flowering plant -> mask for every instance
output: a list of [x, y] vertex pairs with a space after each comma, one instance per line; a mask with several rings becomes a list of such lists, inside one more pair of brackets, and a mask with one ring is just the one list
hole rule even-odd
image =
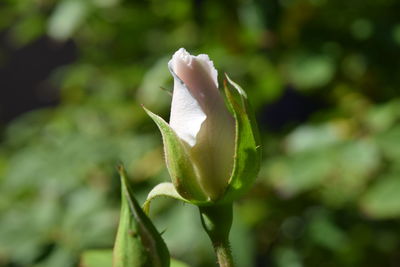
[[256, 124], [245, 91], [227, 76], [224, 82], [224, 94], [218, 89], [218, 73], [209, 57], [203, 54], [196, 56], [191, 55], [181, 47], [167, 64], [174, 79], [174, 86], [169, 123], [145, 108], [144, 109], [157, 125], [163, 137], [166, 164], [173, 183], [161, 183], [151, 190], [143, 207], [144, 213], [138, 207], [129, 189], [124, 173], [121, 172], [123, 188], [123, 202], [120, 225], [114, 250], [114, 267], [153, 266], [169, 266], [169, 256], [168, 251], [161, 237], [145, 213], [149, 213], [150, 203], [155, 197], [164, 196], [172, 197], [198, 206], [203, 227], [212, 241], [220, 266], [225, 267], [233, 266], [233, 260], [229, 246], [229, 234], [232, 223], [232, 202], [247, 190], [252, 184], [258, 172], [261, 154]]
[[[217, 72], [208, 56], [203, 54], [196, 56], [191, 55], [182, 47], [173, 56], [168, 65], [170, 71], [174, 78], [174, 87], [169, 125], [160, 117], [146, 110], [158, 126], [163, 136], [166, 163], [173, 183], [163, 183], [155, 187], [150, 193], [145, 206], [147, 210], [152, 198], [161, 195], [167, 195], [199, 206], [229, 203], [242, 194], [251, 186], [258, 172], [260, 159], [260, 153], [257, 127], [245, 93], [241, 87], [235, 83], [226, 75], [224, 86], [226, 101], [218, 88]], [[228, 85], [233, 86], [233, 91]]]

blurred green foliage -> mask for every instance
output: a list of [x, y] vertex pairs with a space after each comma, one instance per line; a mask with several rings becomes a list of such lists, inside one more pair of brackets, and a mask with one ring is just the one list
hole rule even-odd
[[[220, 78], [224, 70], [248, 92], [262, 122], [264, 107], [280, 98], [288, 87], [322, 104], [306, 121], [288, 123], [280, 131], [270, 131], [267, 125], [261, 125], [264, 148], [264, 160], [257, 184], [235, 207], [235, 220], [231, 236], [233, 251], [238, 266], [397, 266], [400, 259], [400, 87], [400, 24], [398, 17], [400, 2], [396, 0], [355, 0], [351, 1], [305, 0], [237, 0], [228, 2], [205, 0], [159, 0], [137, 1], [107, 0], [43, 0], [25, 1], [3, 0], [0, 9], [0, 29], [5, 32], [7, 42], [16, 49], [28, 45], [46, 34], [57, 43], [72, 39], [78, 50], [78, 59], [72, 64], [55, 69], [48, 81], [61, 89], [61, 104], [57, 107], [33, 111], [16, 119], [4, 130], [0, 148], [0, 266], [76, 266], [84, 250], [112, 248], [118, 221], [119, 201], [119, 181], [114, 167], [121, 161], [126, 165], [138, 198], [142, 201], [150, 188], [159, 182], [169, 180], [163, 161], [161, 139], [156, 128], [141, 108], [140, 103], [167, 118], [170, 98], [160, 87], [173, 88], [166, 62], [175, 50], [183, 46], [193, 53], [208, 53], [220, 71]], [[164, 237], [173, 257], [194, 266], [212, 266], [215, 261], [209, 242], [202, 230], [196, 208], [165, 200], [157, 200], [151, 215], [160, 231], [165, 230]], [[7, 64], [7, 56], [0, 50], [1, 64]], [[86, 261], [100, 260], [96, 255], [86, 256]]]

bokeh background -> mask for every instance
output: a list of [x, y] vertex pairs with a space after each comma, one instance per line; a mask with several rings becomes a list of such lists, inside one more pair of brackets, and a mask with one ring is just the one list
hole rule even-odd
[[[400, 266], [400, 2], [396, 0], [242, 0], [222, 1], [200, 0], [149, 0], [145, 1], [111, 0], [39, 0], [25, 1], [1, 0], [0, 8], [0, 267], [61, 267], [78, 266], [83, 250], [111, 248], [115, 237], [119, 211], [119, 180], [115, 167], [120, 161], [127, 167], [137, 199], [142, 202], [153, 185], [170, 179], [163, 162], [161, 137], [156, 127], [143, 111], [140, 104], [168, 119], [171, 96], [164, 90], [172, 90], [172, 80], [166, 65], [173, 52], [183, 46], [193, 54], [206, 53], [213, 59], [222, 80], [222, 73], [226, 72], [246, 90], [255, 109], [263, 141], [263, 159], [261, 171], [255, 186], [235, 204], [235, 219], [231, 237], [235, 260], [239, 267], [259, 266], [290, 267], [313, 266]], [[209, 241], [202, 230], [196, 208], [166, 199], [155, 200], [151, 216], [166, 241], [172, 256], [193, 266], [215, 266], [215, 260]]]

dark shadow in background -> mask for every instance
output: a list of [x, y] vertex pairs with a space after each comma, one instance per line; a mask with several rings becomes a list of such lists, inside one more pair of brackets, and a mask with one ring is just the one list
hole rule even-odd
[[49, 106], [56, 106], [59, 102], [59, 96], [58, 89], [48, 82], [48, 79], [53, 70], [59, 66], [71, 63], [76, 59], [76, 47], [72, 41], [68, 41], [63, 43], [58, 43], [46, 37], [42, 37], [30, 44], [19, 49], [15, 49], [7, 43], [7, 32], [0, 33], [0, 49], [5, 58], [0, 67], [0, 125], [3, 125], [20, 115], [28, 111], [39, 108]]
[[262, 108], [258, 117], [258, 121], [261, 131], [278, 132], [285, 131], [288, 127], [292, 127], [305, 122], [309, 119], [310, 115], [318, 111], [327, 107], [327, 104], [322, 102], [317, 96], [309, 96], [301, 93], [291, 86], [287, 86], [284, 90], [282, 94], [278, 99]]
[[[13, 119], [26, 112], [43, 107], [56, 106], [60, 101], [58, 88], [51, 84], [48, 80], [51, 74], [57, 67], [74, 62], [77, 58], [77, 49], [73, 41], [62, 42], [56, 42], [45, 36], [22, 48], [16, 49], [7, 44], [7, 33], [3, 32], [0, 36], [0, 48], [5, 56], [5, 59], [0, 66], [0, 126], [4, 126]], [[280, 132], [288, 126], [297, 124], [306, 121], [312, 113], [322, 108], [317, 100], [303, 95], [290, 86], [288, 86], [280, 98], [261, 109], [258, 118], [260, 125], [262, 131]]]

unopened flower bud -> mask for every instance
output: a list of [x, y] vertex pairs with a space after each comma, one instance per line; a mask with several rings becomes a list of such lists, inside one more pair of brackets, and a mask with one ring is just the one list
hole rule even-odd
[[[163, 136], [166, 162], [174, 186], [162, 184], [156, 188], [149, 194], [150, 198], [160, 195], [166, 195], [199, 205], [207, 205], [220, 202], [231, 201], [248, 188], [252, 183], [259, 169], [260, 153], [255, 122], [244, 91], [227, 77], [225, 84], [226, 103], [222, 93], [218, 88], [217, 71], [208, 56], [203, 54], [196, 56], [191, 55], [182, 47], [173, 56], [168, 65], [170, 71], [174, 78], [174, 86], [169, 124], [158, 116], [146, 110], [158, 126]], [[232, 86], [234, 90], [228, 88], [227, 83]], [[172, 187], [176, 192], [170, 192]]]
[[235, 125], [234, 118], [229, 112], [222, 96], [218, 88], [217, 72], [207, 55], [192, 56], [185, 49], [180, 48], [173, 56], [168, 65], [171, 72], [174, 77], [174, 86], [170, 118], [169, 124], [183, 142], [193, 165], [200, 188], [208, 198], [216, 200], [223, 193], [227, 186], [233, 167], [234, 150], [235, 140]]

